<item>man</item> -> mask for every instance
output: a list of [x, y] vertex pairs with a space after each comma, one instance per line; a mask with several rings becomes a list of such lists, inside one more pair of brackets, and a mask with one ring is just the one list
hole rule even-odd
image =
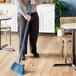
[[[39, 53], [38, 55], [36, 45], [37, 42], [39, 29], [39, 18], [37, 12], [37, 7], [36, 6], [44, 1], [42, 0], [35, 0], [37, 1], [33, 0], [17, 0], [18, 12], [17, 20], [18, 22], [18, 28], [19, 34], [20, 48], [21, 49], [23, 39], [24, 35], [25, 27], [26, 29], [26, 24], [27, 20], [30, 21], [29, 26], [28, 32], [26, 38], [23, 50], [22, 56], [22, 60], [25, 60], [25, 54], [27, 54], [27, 45], [28, 33], [29, 35], [30, 45], [31, 53], [32, 53], [34, 57], [39, 57]], [[30, 9], [30, 5], [31, 3], [33, 7], [32, 8], [32, 13], [30, 17], [29, 14], [28, 15]]]

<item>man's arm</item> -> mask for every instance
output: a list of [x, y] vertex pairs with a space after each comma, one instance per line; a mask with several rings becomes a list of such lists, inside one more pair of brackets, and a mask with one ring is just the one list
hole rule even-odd
[[23, 3], [22, 0], [17, 0], [16, 2], [18, 9], [23, 16], [27, 13], [26, 7]]
[[28, 13], [26, 7], [28, 5], [27, 0], [26, 0], [25, 4], [26, 3], [24, 6], [23, 0], [15, 0], [15, 4], [17, 5], [18, 11], [19, 12], [23, 15], [26, 20], [30, 21], [31, 17], [26, 13]]
[[45, 1], [43, 0], [36, 0], [36, 4], [38, 5], [43, 3]]
[[30, 0], [31, 2], [31, 4], [36, 5], [42, 4], [44, 1], [45, 0]]

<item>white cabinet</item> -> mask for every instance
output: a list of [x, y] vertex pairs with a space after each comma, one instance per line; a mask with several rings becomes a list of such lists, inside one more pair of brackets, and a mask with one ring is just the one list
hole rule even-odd
[[37, 6], [37, 10], [39, 17], [39, 32], [42, 33], [55, 33], [55, 4], [42, 4]]
[[[17, 24], [17, 9], [15, 5], [13, 4], [8, 4], [4, 3], [6, 4], [0, 4], [0, 10], [8, 10], [8, 15], [12, 17], [12, 19], [6, 21], [6, 25], [7, 24], [11, 26], [11, 30], [15, 32], [19, 31], [18, 30], [17, 27], [18, 29]], [[4, 22], [3, 20], [2, 25]]]

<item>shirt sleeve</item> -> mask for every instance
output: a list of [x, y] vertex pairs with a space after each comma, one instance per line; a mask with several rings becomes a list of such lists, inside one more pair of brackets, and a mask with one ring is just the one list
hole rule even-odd
[[16, 1], [17, 3], [18, 11], [24, 16], [27, 12], [26, 7], [23, 2], [22, 0], [18, 0]]
[[45, 1], [43, 0], [36, 0], [36, 4], [38, 5], [43, 3]]

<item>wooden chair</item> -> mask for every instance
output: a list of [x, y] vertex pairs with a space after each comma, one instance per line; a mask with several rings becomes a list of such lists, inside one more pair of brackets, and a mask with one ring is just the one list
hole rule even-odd
[[[1, 31], [5, 32], [5, 38], [7, 42], [7, 33], [9, 33], [9, 45], [11, 45], [11, 26], [6, 24], [6, 23], [5, 21], [2, 25], [1, 23]], [[0, 15], [7, 15], [8, 11], [6, 10], [0, 10]]]
[[[76, 17], [61, 17], [60, 20], [61, 27], [62, 31], [62, 57], [63, 55], [63, 48], [64, 50], [64, 60], [66, 64], [67, 62], [67, 42], [71, 42], [72, 40], [72, 33], [71, 31], [71, 35], [66, 34], [65, 36], [65, 29], [62, 28], [65, 24], [74, 23], [76, 23]], [[67, 29], [66, 28], [66, 30], [67, 30]]]

